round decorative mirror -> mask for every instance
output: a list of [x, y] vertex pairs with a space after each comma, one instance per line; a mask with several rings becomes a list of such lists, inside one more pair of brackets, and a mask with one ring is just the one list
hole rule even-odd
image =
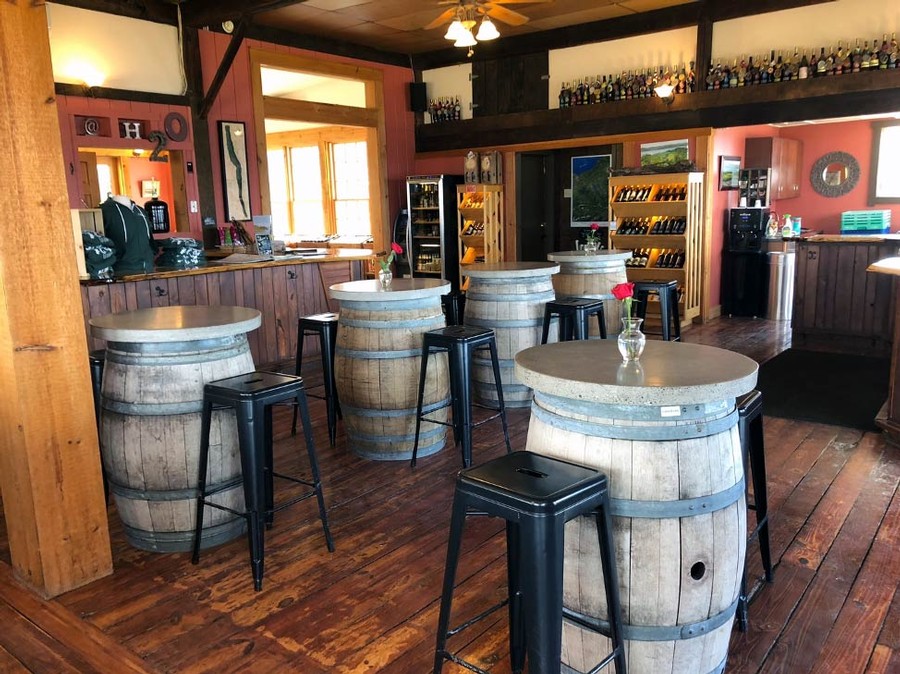
[[824, 154], [813, 165], [810, 176], [811, 183], [815, 191], [822, 196], [831, 197], [838, 197], [849, 193], [858, 183], [860, 176], [860, 168], [856, 158], [845, 152], [838, 151]]

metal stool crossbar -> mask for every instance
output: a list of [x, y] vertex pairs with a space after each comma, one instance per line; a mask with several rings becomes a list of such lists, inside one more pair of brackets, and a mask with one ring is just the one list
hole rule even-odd
[[[455, 443], [462, 445], [462, 455], [464, 468], [472, 465], [472, 430], [499, 417], [501, 419], [507, 451], [511, 452], [507, 420], [502, 390], [495, 336], [493, 330], [461, 325], [457, 325], [424, 332], [417, 404], [415, 438], [411, 466], [416, 465], [420, 429], [422, 421], [453, 427]], [[471, 400], [471, 365], [473, 353], [477, 350], [489, 348], [498, 398], [499, 408], [496, 413], [478, 421], [473, 421], [472, 408], [494, 409]], [[450, 402], [433, 408], [423, 414], [423, 403], [428, 361], [431, 353], [448, 353], [451, 390]], [[448, 406], [452, 406], [452, 421], [448, 422], [437, 420], [427, 415]]]
[[[328, 523], [303, 380], [295, 376], [266, 372], [255, 372], [211, 382], [205, 385], [201, 421], [201, 435], [196, 523], [192, 559], [193, 564], [198, 564], [204, 509], [207, 505], [242, 517], [247, 521], [251, 564], [255, 590], [261, 590], [264, 571], [264, 522], [267, 529], [273, 524], [275, 512], [312, 497], [316, 497], [328, 549], [332, 553], [334, 546]], [[307, 480], [274, 472], [272, 441], [272, 405], [292, 401], [300, 412], [312, 477]], [[233, 408], [237, 416], [242, 475], [213, 489], [206, 488], [211, 420], [213, 409]], [[208, 500], [210, 496], [233, 487], [242, 483], [246, 509], [241, 512]], [[275, 477], [312, 488], [275, 507], [273, 483]]]
[[[487, 673], [448, 650], [447, 640], [505, 605], [509, 607], [511, 667], [514, 674], [521, 674], [527, 657], [530, 674], [561, 674], [562, 622], [564, 618], [610, 637], [613, 649], [590, 673], [596, 672], [614, 662], [617, 674], [624, 674], [626, 667], [621, 613], [614, 554], [607, 478], [599, 471], [538, 454], [523, 451], [505, 455], [476, 467], [462, 470], [458, 475], [452, 511], [433, 672], [439, 674], [448, 660], [479, 674]], [[465, 519], [469, 514], [485, 514], [506, 519], [509, 598], [454, 628], [450, 627], [452, 599]], [[608, 623], [583, 619], [563, 607], [563, 568], [565, 523], [579, 516], [593, 516], [596, 521], [609, 619]]]

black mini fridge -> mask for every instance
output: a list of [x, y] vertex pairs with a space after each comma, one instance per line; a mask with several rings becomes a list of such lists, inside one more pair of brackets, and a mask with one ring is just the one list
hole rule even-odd
[[730, 209], [726, 228], [722, 275], [722, 294], [723, 314], [730, 316], [765, 317], [767, 309], [768, 283], [768, 272], [767, 255], [764, 249], [765, 231], [770, 209], [762, 208], [744, 208], [742, 209]]

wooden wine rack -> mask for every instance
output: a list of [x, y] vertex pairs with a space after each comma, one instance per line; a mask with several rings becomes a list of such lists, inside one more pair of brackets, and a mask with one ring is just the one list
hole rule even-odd
[[502, 185], [488, 184], [465, 184], [457, 186], [460, 269], [460, 289], [465, 291], [469, 283], [464, 269], [469, 264], [499, 262], [503, 260], [501, 234], [503, 219], [503, 196]]

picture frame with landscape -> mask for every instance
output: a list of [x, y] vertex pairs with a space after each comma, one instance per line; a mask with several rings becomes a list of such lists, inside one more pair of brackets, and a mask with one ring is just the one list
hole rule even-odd
[[648, 168], [660, 168], [679, 165], [688, 161], [689, 147], [687, 138], [678, 140], [644, 143], [640, 144], [641, 167]]
[[589, 227], [595, 223], [606, 226], [609, 220], [609, 174], [612, 161], [612, 154], [573, 156], [571, 160], [571, 227]]
[[720, 191], [735, 190], [739, 190], [739, 181], [741, 165], [741, 160], [739, 156], [720, 156], [719, 171], [719, 184], [718, 188]]

